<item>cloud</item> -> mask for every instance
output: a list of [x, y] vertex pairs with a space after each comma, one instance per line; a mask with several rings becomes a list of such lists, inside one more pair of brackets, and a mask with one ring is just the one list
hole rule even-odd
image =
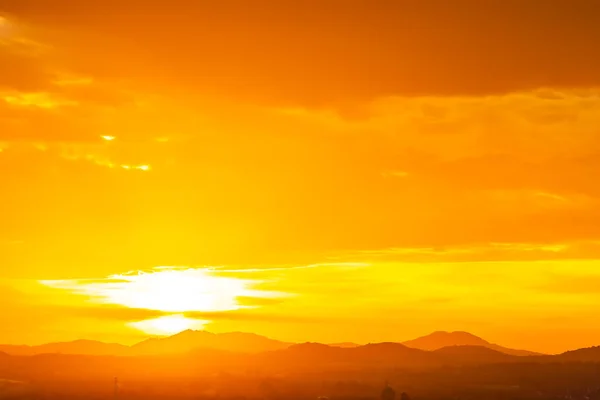
[[412, 248], [394, 248], [375, 250], [367, 250], [359, 252], [351, 252], [340, 257], [342, 259], [362, 260], [369, 263], [388, 262], [421, 263], [458, 263], [507, 262], [546, 261], [555, 260], [595, 260], [600, 259], [600, 243], [596, 241], [585, 241], [581, 242], [561, 243], [488, 243], [448, 246]]
[[246, 307], [258, 307], [275, 305], [280, 304], [286, 300], [282, 298], [262, 297], [242, 296], [238, 296], [237, 301], [241, 306]]
[[[535, 260], [504, 260], [472, 262], [455, 260], [431, 259], [427, 262], [410, 262], [395, 260], [379, 260], [358, 268], [270, 268], [271, 277], [267, 279], [268, 268], [259, 275], [265, 283], [259, 290], [274, 290], [295, 294], [278, 301], [258, 301], [252, 296], [240, 297], [240, 304], [254, 307], [219, 311], [202, 310], [180, 313], [183, 317], [211, 322], [208, 329], [219, 332], [243, 329], [280, 338], [287, 332], [288, 340], [309, 340], [329, 337], [335, 341], [347, 336], [346, 332], [340, 336], [339, 329], [354, 327], [353, 341], [398, 340], [441, 328], [475, 330], [484, 336], [508, 334], [514, 329], [533, 329], [541, 320], [548, 326], [560, 328], [566, 318], [571, 318], [571, 329], [599, 329], [589, 319], [598, 312], [597, 302], [591, 301], [598, 295], [591, 289], [598, 276], [596, 260], [547, 261]], [[25, 301], [13, 291], [5, 291], [9, 296], [4, 302], [11, 305], [10, 312], [13, 327], [32, 327], [43, 325], [47, 330], [58, 324], [76, 324], [93, 318], [101, 327], [110, 327], [116, 334], [124, 323], [170, 316], [172, 312], [87, 303], [68, 295], [61, 304], [47, 305]], [[495, 244], [506, 251], [561, 252], [565, 248], [558, 246], [540, 246], [524, 244]], [[113, 285], [122, 283], [121, 279], [81, 280], [81, 284]], [[30, 318], [14, 317], [16, 312], [40, 316], [34, 324]], [[367, 331], [355, 329], [360, 318], [360, 324], [370, 327]], [[319, 323], [319, 330], [314, 332], [306, 327]], [[49, 288], [36, 294], [47, 296]], [[307, 329], [300, 334], [290, 334], [302, 328]], [[402, 335], [398, 336], [397, 329], [403, 326]], [[553, 348], [563, 348], [556, 342]]]
[[48, 84], [53, 79], [53, 74], [45, 69], [45, 65], [42, 58], [36, 53], [38, 47], [35, 43], [24, 40], [15, 40], [0, 36], [0, 62], [2, 74], [0, 74], [0, 90], [38, 91], [42, 91], [48, 88]]
[[84, 318], [89, 319], [94, 319], [124, 322], [132, 322], [155, 318], [170, 314], [168, 313], [154, 310], [129, 308], [125, 307], [107, 306], [89, 305], [87, 306], [64, 306], [48, 308], [47, 311], [58, 315]]
[[295, 6], [274, 1], [263, 1], [250, 7], [246, 0], [229, 0], [211, 4], [193, 4], [181, 1], [162, 5], [136, 1], [120, 2], [112, 1], [77, 7], [64, 0], [50, 6], [37, 2], [7, 1], [3, 8], [32, 25], [54, 30], [52, 45], [70, 54], [78, 52], [78, 58], [68, 60], [75, 70], [103, 77], [135, 77], [141, 84], [186, 87], [206, 93], [257, 102], [296, 105], [320, 105], [367, 100], [390, 95], [488, 95], [550, 87], [590, 87], [600, 85], [600, 59], [593, 51], [600, 35], [597, 5], [586, 0], [551, 0], [541, 9], [538, 4], [495, 0], [484, 3], [471, 0], [461, 0], [450, 4], [441, 0], [414, 2], [307, 1]]
[[[37, 40], [38, 29], [15, 17], [10, 16], [3, 19], [3, 25], [7, 26], [0, 34], [0, 63], [1, 67], [0, 80], [0, 141], [89, 142], [97, 139], [108, 127], [102, 125], [102, 121], [109, 113], [113, 119], [115, 108], [139, 109], [140, 98], [123, 82], [106, 81], [74, 72], [60, 55], [61, 49], [48, 44], [45, 33]], [[127, 137], [127, 131], [122, 136]]]
[[[308, 0], [292, 5], [282, 1], [150, 2], [140, 0], [95, 2], [4, 0], [0, 8], [0, 172], [3, 179], [0, 243], [16, 243], [0, 251], [2, 277], [68, 280], [82, 273], [100, 277], [155, 265], [227, 265], [210, 271], [220, 278], [261, 280], [258, 289], [288, 293], [286, 297], [237, 296], [238, 305], [252, 308], [210, 314], [221, 329], [243, 320], [246, 327], [267, 327], [279, 320], [298, 328], [286, 315], [321, 321], [328, 303], [348, 322], [356, 315], [396, 316], [404, 331], [429, 328], [426, 318], [458, 324], [457, 320], [497, 327], [514, 317], [527, 325], [535, 305], [548, 305], [546, 318], [559, 320], [581, 303], [589, 288], [567, 278], [584, 279], [599, 256], [600, 224], [598, 109], [600, 105], [600, 58], [595, 50], [600, 39], [600, 9], [588, 0], [548, 0], [543, 6], [515, 0], [401, 1]], [[99, 321], [123, 321], [144, 315], [137, 306], [131, 311], [104, 309], [90, 312]], [[124, 282], [102, 280], [86, 282], [93, 287]], [[80, 319], [79, 310], [63, 310], [69, 319]], [[332, 295], [345, 297], [346, 303], [333, 306]], [[389, 326], [377, 325], [371, 331], [390, 332]], [[580, 273], [555, 272], [568, 265]], [[504, 317], [492, 321], [490, 308]], [[583, 314], [597, 311], [589, 303]], [[33, 325], [20, 316], [19, 324]]]
[[268, 322], [281, 324], [290, 323], [331, 323], [335, 321], [335, 317], [330, 316], [326, 317], [322, 317], [305, 315], [291, 315], [283, 313], [279, 313], [275, 312], [271, 313], [261, 311], [243, 310], [237, 311], [213, 312], [188, 312], [184, 313], [185, 317], [195, 319], [215, 322], [232, 321]]
[[[189, 265], [302, 265], [366, 249], [475, 247], [492, 242], [544, 244], [596, 241], [600, 236], [596, 175], [600, 172], [597, 109], [600, 105], [595, 79], [595, 52], [587, 50], [597, 30], [589, 3], [552, 1], [543, 10], [506, 1], [485, 4], [462, 0], [450, 7], [441, 1], [397, 3], [307, 2], [295, 7], [266, 0], [253, 7], [242, 1], [227, 0], [222, 4], [151, 4], [140, 14], [141, 1], [113, 2], [74, 7], [69, 2], [57, 1], [51, 9], [42, 3], [2, 2], [7, 18], [23, 27], [20, 37], [41, 45], [44, 50], [16, 51], [15, 37], [0, 56], [32, 62], [33, 76], [23, 67], [23, 80], [33, 85], [3, 88], [0, 104], [0, 173], [6, 177], [6, 203], [0, 216], [10, 222], [0, 241], [22, 240], [26, 244], [0, 255], [0, 261], [14, 265], [10, 273], [33, 275], [53, 269], [60, 278], [77, 269], [82, 256], [99, 276], [158, 263]], [[561, 23], [566, 16], [580, 18], [580, 24]], [[101, 136], [117, 137], [108, 143]]]

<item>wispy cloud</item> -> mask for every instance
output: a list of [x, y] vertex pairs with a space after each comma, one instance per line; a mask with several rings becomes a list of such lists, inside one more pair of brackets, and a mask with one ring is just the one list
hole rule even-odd
[[35, 93], [20, 93], [0, 93], [0, 97], [9, 105], [24, 107], [36, 107], [47, 110], [60, 108], [61, 107], [76, 106], [79, 104], [75, 101], [66, 99], [56, 98], [52, 94], [43, 92]]
[[377, 249], [352, 252], [341, 254], [337, 258], [346, 259], [364, 260], [371, 263], [386, 262], [431, 263], [478, 263], [512, 261], [532, 261], [586, 259], [600, 259], [600, 242], [594, 241], [579, 241], [581, 242], [557, 243], [493, 243], [478, 243], [466, 245], [455, 245], [432, 247], [406, 247]]

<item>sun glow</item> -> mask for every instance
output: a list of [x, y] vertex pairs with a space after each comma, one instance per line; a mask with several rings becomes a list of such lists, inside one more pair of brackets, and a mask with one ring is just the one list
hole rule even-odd
[[199, 320], [188, 318], [180, 314], [176, 315], [173, 315], [161, 317], [154, 319], [128, 323], [128, 325], [149, 334], [156, 335], [172, 335], [190, 329], [198, 330], [204, 328], [209, 321]]
[[76, 294], [83, 295], [98, 303], [117, 305], [129, 308], [154, 310], [175, 314], [149, 320], [130, 322], [129, 325], [150, 334], [158, 334], [189, 329], [204, 325], [209, 322], [187, 318], [182, 314], [188, 312], [223, 312], [252, 307], [240, 303], [240, 298], [265, 298], [280, 297], [281, 293], [253, 289], [260, 281], [220, 275], [213, 269], [205, 268], [199, 269], [159, 268], [149, 272], [139, 272], [109, 276], [108, 278], [100, 280], [80, 280], [40, 281], [46, 286], [69, 291]]
[[58, 288], [69, 289], [78, 293], [86, 295], [101, 303], [119, 305], [131, 308], [138, 308], [177, 313], [196, 311], [205, 311], [209, 312], [237, 310], [244, 307], [237, 302], [238, 297], [271, 297], [273, 293], [256, 290], [251, 288], [258, 281], [219, 276], [209, 269], [160, 269], [152, 272], [139, 272], [128, 274], [110, 276], [106, 280], [86, 282], [85, 280], [61, 281], [43, 281], [46, 285]]

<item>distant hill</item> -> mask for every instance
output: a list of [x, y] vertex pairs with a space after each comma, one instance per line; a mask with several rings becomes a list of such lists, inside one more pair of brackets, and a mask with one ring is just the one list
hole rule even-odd
[[10, 345], [0, 345], [0, 351], [15, 356], [30, 356], [44, 354], [65, 354], [78, 355], [111, 356], [163, 355], [187, 353], [198, 349], [211, 350], [222, 350], [231, 352], [250, 353], [257, 353], [288, 348], [291, 344], [271, 339], [255, 334], [238, 332], [217, 334], [204, 331], [198, 331], [188, 330], [170, 337], [158, 338], [150, 338], [132, 346], [127, 346], [88, 340], [80, 340], [69, 342], [53, 343], [36, 346]]
[[34, 350], [35, 346], [15, 345], [0, 345], [0, 352], [11, 355], [22, 356], [27, 356], [36, 354]]
[[600, 362], [600, 346], [594, 346], [596, 347], [585, 348], [566, 352], [558, 355], [552, 356], [553, 361], [568, 362]]
[[394, 366], [419, 367], [441, 365], [434, 353], [410, 348], [398, 343], [387, 343], [371, 344], [355, 347], [337, 347], [315, 343], [306, 343], [290, 346], [289, 348], [259, 355], [259, 360], [263, 363], [274, 363], [279, 365], [296, 366], [302, 365], [315, 367], [320, 366], [346, 365], [363, 366]]
[[449, 332], [439, 331], [426, 336], [402, 343], [409, 347], [424, 350], [433, 351], [447, 347], [458, 346], [476, 346], [488, 348], [506, 354], [516, 356], [530, 356], [541, 355], [538, 353], [522, 350], [511, 349], [495, 344], [489, 342], [468, 332]]
[[296, 344], [284, 349], [265, 353], [259, 355], [259, 358], [269, 361], [284, 361], [288, 363], [301, 363], [328, 362], [335, 361], [339, 362], [344, 361], [345, 349], [338, 347], [329, 346], [324, 344], [316, 343], [304, 343], [302, 344]]
[[[185, 353], [183, 349], [198, 344], [198, 338], [206, 337], [202, 332], [188, 332], [167, 339], [165, 343], [184, 343], [185, 347], [177, 347], [181, 353], [160, 355], [143, 353], [136, 357], [128, 351], [126, 356], [84, 355], [60, 353], [46, 353], [28, 357], [8, 355], [0, 352], [0, 376], [7, 379], [25, 380], [37, 377], [51, 377], [55, 379], [69, 379], [76, 376], [99, 377], [104, 381], [117, 374], [124, 377], [167, 377], [196, 376], [200, 374], [213, 374], [219, 371], [261, 371], [265, 373], [281, 374], [308, 371], [317, 373], [329, 371], [375, 371], [384, 368], [395, 368], [440, 371], [440, 367], [471, 367], [487, 365], [497, 371], [515, 371], [520, 374], [528, 366], [533, 366], [541, 371], [545, 364], [551, 369], [558, 365], [590, 363], [600, 362], [600, 347], [576, 350], [558, 355], [523, 357], [510, 355], [482, 346], [451, 346], [431, 351], [416, 349], [397, 343], [380, 343], [354, 347], [337, 347], [315, 343], [298, 344], [275, 350], [253, 353], [255, 354], [205, 348], [196, 348]], [[274, 345], [265, 338], [249, 338], [243, 335], [244, 339]], [[79, 349], [73, 351], [90, 350], [89, 343], [78, 343]], [[224, 336], [238, 338], [238, 334]], [[64, 344], [55, 344], [62, 350]], [[174, 352], [173, 347], [167, 347], [168, 351]], [[96, 352], [105, 351], [100, 347]]]
[[344, 342], [340, 343], [334, 343], [328, 344], [329, 346], [334, 347], [349, 348], [353, 348], [361, 346], [360, 344], [349, 342]]
[[[431, 351], [412, 349], [397, 343], [381, 343], [349, 348], [337, 347], [314, 343], [304, 343], [277, 350], [254, 354], [229, 352], [220, 350], [197, 349], [184, 354], [131, 356], [98, 356], [55, 354], [43, 354], [29, 357], [0, 355], [0, 399], [25, 399], [43, 397], [61, 399], [90, 398], [113, 398], [113, 383], [116, 376], [124, 389], [124, 397], [145, 398], [149, 400], [207, 398], [235, 399], [248, 398], [318, 398], [324, 394], [347, 394], [329, 398], [371, 399], [380, 395], [383, 380], [392, 377], [392, 385], [397, 391], [409, 389], [411, 393], [440, 393], [429, 398], [458, 398], [461, 393], [471, 394], [462, 398], [562, 399], [573, 386], [574, 400], [597, 400], [596, 392], [586, 394], [586, 388], [596, 389], [598, 384], [598, 363], [584, 361], [600, 361], [600, 347], [578, 350], [555, 356], [521, 357], [507, 355], [485, 347], [473, 346], [453, 346]], [[34, 392], [12, 392], [24, 381]]]
[[[127, 346], [88, 340], [80, 340], [69, 342], [44, 344], [39, 346], [28, 346], [0, 345], [0, 352], [4, 352], [10, 355], [27, 356], [42, 354], [74, 354], [78, 355], [113, 356], [165, 355], [182, 354], [198, 350], [215, 350], [231, 352], [252, 354], [282, 350], [292, 347], [290, 354], [297, 350], [297, 346], [301, 346], [304, 350], [316, 348], [317, 344], [304, 344], [296, 345], [251, 333], [234, 332], [230, 333], [212, 333], [205, 331], [188, 330], [172, 336], [148, 339], [132, 346]], [[407, 354], [412, 350], [422, 350], [433, 351], [454, 346], [467, 346], [482, 347], [513, 356], [528, 356], [541, 355], [530, 351], [510, 349], [492, 343], [466, 332], [435, 332], [429, 335], [413, 340], [402, 343], [385, 343], [363, 346], [355, 343], [347, 342], [336, 343], [328, 345], [317, 345], [335, 349], [358, 349], [355, 354], [362, 354], [365, 347], [375, 351], [373, 346], [383, 346], [376, 349], [383, 348], [397, 352], [401, 350]]]
[[162, 338], [155, 338], [149, 339], [132, 346], [127, 354], [132, 355], [148, 355], [171, 354], [185, 353], [197, 349], [204, 349], [223, 350], [232, 352], [255, 353], [277, 350], [288, 348], [291, 344], [271, 339], [255, 334], [238, 332], [217, 334], [204, 331], [187, 330], [173, 336]]
[[449, 363], [468, 364], [487, 364], [509, 362], [517, 362], [521, 361], [519, 357], [494, 350], [490, 348], [482, 346], [450, 346], [432, 351], [436, 354], [446, 358]]

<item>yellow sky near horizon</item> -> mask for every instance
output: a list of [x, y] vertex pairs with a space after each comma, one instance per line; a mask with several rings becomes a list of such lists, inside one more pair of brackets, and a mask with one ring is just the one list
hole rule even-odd
[[[248, 331], [291, 342], [317, 341], [326, 342], [353, 341], [359, 343], [408, 340], [438, 330], [466, 330], [503, 345], [553, 353], [594, 345], [600, 326], [594, 322], [597, 311], [597, 285], [600, 280], [596, 261], [501, 261], [479, 262], [443, 261], [443, 254], [438, 261], [408, 262], [335, 263], [297, 267], [239, 268], [164, 268], [94, 279], [52, 280], [39, 283], [28, 280], [2, 281], [12, 286], [12, 293], [3, 289], [3, 300], [8, 300], [8, 314], [2, 317], [8, 328], [3, 333], [6, 342], [17, 344], [84, 338], [131, 344], [151, 335], [168, 335], [187, 329], [205, 329], [213, 332]], [[541, 326], [547, 334], [539, 336]], [[578, 333], [565, 340], [572, 331]]]
[[550, 352], [600, 344], [600, 327], [593, 319], [600, 309], [596, 287], [600, 280], [600, 194], [596, 180], [600, 170], [600, 57], [594, 51], [600, 38], [600, 8], [586, 0], [548, 0], [544, 6], [508, 0], [413, 1], [306, 0], [300, 4], [270, 0], [245, 0], [146, 2], [140, 0], [93, 2], [73, 6], [71, 1], [4, 0], [0, 7], [0, 301], [7, 306], [0, 318], [0, 343], [36, 343], [87, 338], [130, 343], [148, 335], [189, 326], [217, 331], [250, 331], [284, 340], [321, 342], [406, 340], [438, 330], [466, 330], [505, 346]]

